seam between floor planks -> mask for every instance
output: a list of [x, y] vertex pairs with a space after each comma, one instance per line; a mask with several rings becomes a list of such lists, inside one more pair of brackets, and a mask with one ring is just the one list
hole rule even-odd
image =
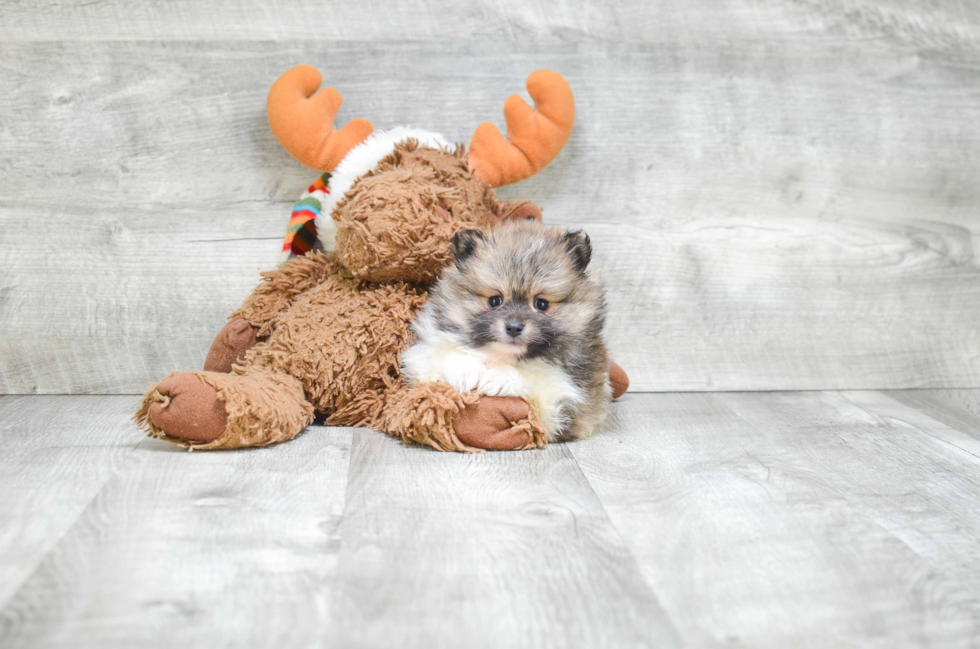
[[740, 641], [752, 646], [792, 646], [806, 635], [819, 646], [926, 646], [929, 642], [964, 647], [979, 629], [974, 621], [980, 575], [968, 560], [980, 534], [978, 517], [951, 495], [980, 496], [971, 457], [887, 416], [868, 417], [864, 409], [831, 392], [667, 394], [653, 396], [642, 416], [632, 407], [623, 410], [632, 420], [621, 422], [609, 434], [570, 445], [580, 465], [639, 561], [650, 584], [658, 584], [667, 612], [685, 641], [697, 646]]
[[450, 636], [458, 646], [567, 646], [676, 645], [676, 631], [663, 614], [656, 592], [638, 575], [638, 566], [565, 445], [554, 445], [534, 453], [447, 454], [405, 445], [372, 431], [355, 431], [344, 516], [336, 620], [341, 646], [375, 646], [394, 633], [408, 646], [445, 646]]
[[[53, 539], [43, 554], [38, 557], [30, 571], [21, 578], [14, 587], [10, 589], [3, 599], [0, 599], [0, 614], [4, 608], [23, 586], [30, 580], [44, 560], [62, 541], [73, 529], [78, 522], [85, 514], [92, 504], [106, 488], [120, 471], [121, 467], [110, 474], [88, 501], [74, 517], [57, 538]], [[125, 464], [142, 443], [142, 441], [134, 444], [131, 450], [121, 460], [121, 466]]]
[[[922, 435], [931, 439], [976, 464], [980, 465], [980, 443], [976, 439], [951, 425], [939, 420], [913, 405], [905, 404], [888, 394], [887, 390], [857, 391], [837, 392], [845, 399], [864, 411], [870, 416], [881, 419], [889, 418], [899, 421], [916, 430]], [[894, 408], [911, 411], [931, 424], [932, 432], [919, 422], [909, 420], [914, 418], [890, 417], [886, 414], [870, 409], [867, 404], [862, 402], [862, 395], [877, 395], [886, 399], [893, 404]]]
[[[335, 568], [339, 507], [343, 502], [351, 429], [315, 428], [286, 445], [268, 449], [192, 454], [154, 439], [143, 438], [126, 462], [34, 570], [31, 577], [0, 611], [0, 644], [14, 646], [55, 645], [133, 646], [126, 638], [138, 643], [188, 643], [212, 627], [200, 623], [202, 615], [218, 627], [257, 618], [271, 597], [285, 609], [276, 616], [278, 636], [291, 641], [311, 632], [329, 609], [329, 598], [317, 584], [330, 583]], [[293, 628], [296, 615], [307, 618], [306, 626]]]
[[[74, 477], [83, 482], [92, 471], [97, 471], [102, 466], [107, 466], [108, 470], [101, 480], [91, 487], [91, 496], [82, 502], [74, 503], [77, 510], [71, 517], [70, 522], [54, 536], [35, 540], [31, 545], [39, 544], [46, 547], [41, 553], [33, 557], [16, 557], [17, 548], [0, 548], [0, 557], [4, 562], [13, 560], [14, 566], [5, 566], [0, 562], [0, 570], [17, 573], [17, 565], [27, 561], [31, 566], [30, 570], [22, 575], [8, 575], [8, 582], [0, 584], [0, 611], [34, 572], [47, 554], [61, 542], [65, 535], [69, 533], [80, 517], [127, 462], [141, 443], [142, 436], [134, 430], [134, 439], [129, 450], [117, 457], [112, 451], [117, 448], [125, 448], [131, 444], [127, 441], [106, 444], [105, 455], [99, 454], [95, 461], [106, 463], [90, 469], [82, 467], [83, 475]], [[13, 408], [20, 404], [37, 403], [39, 408], [46, 402], [53, 404], [50, 409], [54, 412], [53, 420], [45, 423], [44, 432], [50, 434], [52, 427], [57, 435], [60, 428], [69, 424], [59, 424], [60, 410], [74, 403], [83, 404], [83, 413], [87, 413], [84, 407], [101, 403], [106, 404], [92, 414], [97, 417], [100, 410], [113, 407], [105, 397], [82, 395], [0, 395], [0, 413], [6, 408]], [[23, 441], [26, 446], [31, 446], [31, 459], [44, 458], [44, 454], [53, 449], [45, 444], [46, 440], [42, 440], [38, 446], [34, 447], [37, 440], [29, 435]], [[21, 493], [26, 485], [18, 485], [16, 480], [13, 485], [6, 485], [6, 492], [14, 491], [18, 498], [36, 499], [37, 495], [31, 492]], [[13, 425], [0, 419], [0, 434], [13, 438], [13, 444], [17, 444], [18, 436], [17, 431], [9, 432]], [[55, 485], [55, 498], [48, 498], [52, 502], [41, 503], [42, 513], [49, 514], [52, 503], [61, 504], [64, 498], [58, 495], [58, 485]], [[128, 421], [115, 427], [115, 435], [109, 438], [128, 436], [132, 424]], [[58, 457], [54, 465], [47, 464], [46, 468], [61, 471], [65, 470], [63, 457]], [[54, 448], [70, 447], [77, 437], [71, 435]], [[8, 476], [12, 474], [17, 475], [17, 467], [9, 467]], [[31, 521], [18, 521], [22, 527], [26, 524], [29, 529]], [[29, 429], [35, 421], [27, 421], [23, 425]], [[38, 482], [44, 484], [49, 476], [43, 476]], [[89, 423], [90, 428], [96, 426], [98, 419]], [[68, 458], [69, 466], [75, 462], [75, 458]], [[92, 443], [92, 447], [103, 448], [97, 443]], [[35, 413], [41, 418], [48, 413]], [[135, 407], [136, 401], [134, 396], [132, 402]], [[8, 455], [2, 459], [9, 459]]]

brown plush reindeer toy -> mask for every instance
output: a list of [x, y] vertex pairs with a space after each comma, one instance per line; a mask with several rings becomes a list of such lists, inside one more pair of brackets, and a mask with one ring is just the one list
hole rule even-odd
[[[450, 242], [457, 230], [490, 227], [504, 219], [541, 218], [540, 209], [526, 201], [511, 203], [496, 199], [491, 188], [525, 179], [543, 168], [559, 153], [572, 131], [575, 104], [568, 84], [559, 74], [541, 69], [528, 77], [527, 88], [537, 107], [533, 110], [515, 94], [505, 104], [508, 140], [489, 122], [478, 126], [468, 151], [428, 131], [400, 127], [374, 134], [368, 121], [356, 118], [337, 131], [332, 126], [342, 98], [332, 87], [317, 92], [322, 76], [311, 66], [299, 66], [283, 74], [270, 89], [267, 107], [271, 127], [279, 142], [300, 162], [325, 172], [296, 204], [285, 249], [288, 259], [261, 282], [215, 339], [202, 372], [173, 373], [148, 390], [135, 419], [154, 436], [192, 449], [224, 449], [273, 444], [294, 438], [321, 413], [329, 425], [372, 427], [440, 450], [519, 449], [543, 446], [547, 442], [534, 408], [520, 398], [461, 394], [442, 382], [407, 386], [399, 376], [400, 354], [411, 342], [410, 322], [426, 300], [426, 288], [451, 259]], [[611, 376], [616, 393], [625, 390], [626, 377], [615, 365]]]

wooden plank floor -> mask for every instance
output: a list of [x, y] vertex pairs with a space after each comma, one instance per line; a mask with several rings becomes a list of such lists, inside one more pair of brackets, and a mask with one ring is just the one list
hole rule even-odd
[[373, 431], [316, 427], [286, 445], [258, 450], [190, 454], [141, 435], [128, 420], [135, 396], [4, 396], [0, 404], [0, 647], [270, 646], [406, 647], [735, 646], [762, 647], [975, 647], [980, 636], [980, 390], [891, 392], [815, 392], [630, 394], [617, 406], [609, 430], [590, 440], [531, 452], [455, 456], [407, 446]]

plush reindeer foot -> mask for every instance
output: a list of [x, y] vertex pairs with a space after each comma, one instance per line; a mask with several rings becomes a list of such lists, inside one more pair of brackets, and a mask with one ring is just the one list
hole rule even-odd
[[273, 444], [291, 439], [301, 432], [314, 419], [314, 408], [306, 399], [302, 383], [288, 374], [265, 370], [256, 370], [248, 374], [204, 372], [188, 372], [171, 374], [146, 392], [133, 420], [141, 427], [148, 429], [150, 435], [181, 446], [203, 450], [240, 448]]
[[193, 442], [209, 442], [218, 438], [224, 431], [227, 425], [228, 417], [224, 402], [219, 399], [216, 389], [207, 384], [196, 373], [175, 373], [165, 378], [157, 385], [153, 400], [148, 407], [148, 419], [152, 426], [161, 431], [171, 438]]
[[207, 356], [204, 366], [204, 371], [227, 373], [231, 371], [232, 365], [242, 360], [246, 352], [257, 343], [257, 329], [250, 324], [243, 318], [238, 317], [229, 321], [218, 334], [214, 340]]
[[527, 419], [529, 415], [529, 406], [523, 399], [515, 397], [484, 397], [477, 402], [467, 406], [454, 415], [453, 426], [457, 436], [462, 442], [472, 447], [489, 450], [513, 450], [533, 447], [532, 440], [526, 426], [517, 426], [512, 423]]

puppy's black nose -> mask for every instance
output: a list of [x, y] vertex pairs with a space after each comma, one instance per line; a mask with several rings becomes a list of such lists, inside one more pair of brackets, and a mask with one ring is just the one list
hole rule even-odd
[[514, 338], [518, 337], [522, 332], [524, 328], [524, 324], [520, 321], [516, 320], [510, 320], [505, 325], [505, 329], [508, 335]]

